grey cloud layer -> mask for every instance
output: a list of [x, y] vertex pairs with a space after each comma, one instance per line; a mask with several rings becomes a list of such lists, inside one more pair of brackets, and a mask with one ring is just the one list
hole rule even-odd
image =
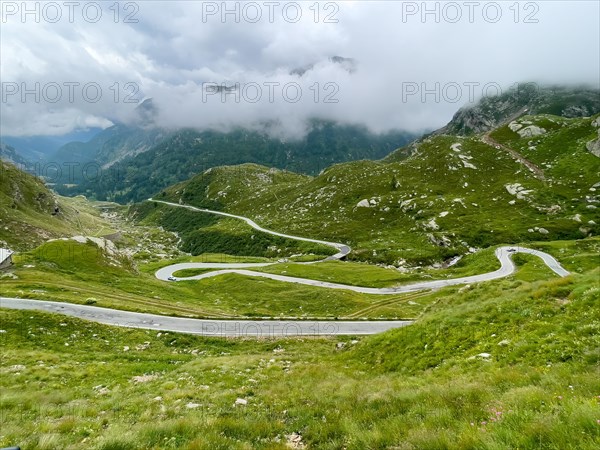
[[[76, 14], [72, 24], [65, 17], [57, 23], [22, 21], [19, 15], [3, 16], [1, 35], [1, 75], [4, 97], [0, 106], [2, 135], [62, 134], [89, 126], [106, 126], [117, 120], [128, 120], [136, 104], [124, 102], [131, 90], [124, 87], [129, 81], [139, 87], [136, 98], [153, 97], [159, 109], [158, 121], [161, 125], [226, 128], [235, 125], [252, 126], [277, 119], [288, 134], [302, 134], [307, 118], [318, 117], [365, 124], [376, 132], [396, 128], [418, 131], [443, 125], [458, 107], [483, 94], [482, 85], [496, 83], [504, 88], [524, 80], [545, 83], [588, 83], [597, 86], [600, 72], [600, 39], [598, 2], [536, 2], [537, 11], [520, 4], [518, 21], [511, 2], [498, 3], [502, 17], [492, 24], [494, 8], [483, 11], [491, 2], [480, 2], [469, 23], [467, 3], [457, 2], [458, 10], [447, 3], [428, 3], [427, 9], [440, 8], [439, 24], [432, 13], [423, 18], [398, 2], [353, 2], [338, 2], [337, 23], [322, 23], [326, 13], [332, 11], [325, 1], [319, 4], [321, 21], [315, 23], [311, 2], [301, 4], [302, 18], [297, 24], [288, 22], [277, 7], [272, 24], [266, 16], [267, 6], [258, 1], [264, 16], [260, 23], [236, 22], [231, 14], [223, 24], [218, 14], [202, 20], [208, 2], [138, 2], [137, 23], [123, 23], [123, 10], [117, 24], [106, 3], [102, 20], [91, 24]], [[220, 94], [207, 95], [203, 82], [239, 84], [243, 94], [237, 103], [231, 93], [223, 103]], [[8, 82], [32, 89], [36, 82], [48, 89], [37, 103], [32, 93], [22, 101], [20, 94], [7, 95]], [[50, 83], [80, 82], [70, 100], [65, 89], [55, 104], [44, 98], [55, 94]], [[356, 59], [358, 68], [353, 74], [328, 59], [335, 54]], [[102, 88], [102, 97], [93, 102], [82, 94], [80, 87], [92, 81]], [[421, 94], [404, 95], [408, 82], [411, 87], [434, 89], [440, 83], [439, 102], [431, 92], [423, 101]], [[302, 77], [290, 74], [291, 70], [314, 64]], [[463, 14], [458, 23], [450, 23], [456, 10]], [[538, 23], [524, 23], [531, 13]], [[423, 8], [423, 3], [408, 3], [410, 7]], [[481, 83], [470, 91], [466, 83]], [[452, 86], [461, 86], [460, 96]], [[258, 98], [257, 84], [263, 96]]]

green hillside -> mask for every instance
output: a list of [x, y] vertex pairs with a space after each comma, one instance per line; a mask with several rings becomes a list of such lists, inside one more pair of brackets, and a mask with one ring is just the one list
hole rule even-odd
[[438, 133], [445, 134], [469, 135], [484, 132], [501, 125], [507, 118], [527, 112], [531, 114], [550, 114], [568, 118], [587, 117], [600, 113], [600, 94], [597, 89], [592, 89], [584, 87], [546, 86], [540, 86], [534, 83], [520, 83], [500, 95], [483, 97], [477, 104], [464, 107], [457, 112], [447, 126], [438, 131]]
[[248, 449], [310, 448], [495, 449], [501, 448], [544, 449], [596, 449], [600, 444], [598, 373], [600, 340], [598, 266], [590, 267], [598, 250], [596, 242], [551, 243], [563, 264], [575, 255], [589, 254], [585, 272], [562, 279], [547, 279], [546, 269], [523, 257], [520, 272], [508, 278], [463, 289], [443, 290], [416, 325], [370, 337], [290, 339], [215, 339], [161, 332], [113, 328], [60, 316], [27, 311], [0, 310], [2, 361], [0, 381], [2, 424], [0, 446], [17, 445], [32, 449]]
[[[415, 264], [428, 264], [481, 247], [534, 240], [574, 239], [597, 234], [600, 215], [597, 206], [600, 199], [600, 159], [586, 150], [586, 143], [598, 137], [593, 118], [569, 119], [551, 115], [522, 116], [523, 128], [533, 126], [544, 130], [533, 137], [522, 137], [504, 125], [490, 133], [466, 137], [435, 135], [414, 144], [410, 158], [389, 158], [384, 161], [360, 161], [334, 165], [313, 178], [286, 175], [250, 166], [237, 166], [203, 173], [158, 194], [157, 198], [246, 215], [262, 225], [275, 230], [347, 243], [354, 248], [351, 258], [398, 265], [406, 261]], [[519, 152], [535, 170], [517, 161], [510, 152]], [[257, 179], [256, 170], [265, 180]]]
[[[297, 254], [315, 254], [317, 259], [336, 253], [329, 247], [273, 236], [253, 229], [241, 221], [207, 214], [203, 214], [179, 208], [167, 208], [156, 202], [145, 202], [130, 207], [129, 216], [138, 223], [145, 225], [158, 225], [169, 231], [178, 233], [181, 239], [180, 249], [193, 255], [205, 253], [224, 253], [241, 256], [288, 257]], [[212, 168], [187, 183], [183, 183], [172, 188], [175, 192], [180, 192], [183, 203], [198, 205], [209, 209], [222, 210], [225, 204], [255, 197], [259, 193], [266, 199], [286, 195], [300, 183], [310, 180], [310, 177], [276, 169], [272, 169], [252, 164]], [[159, 201], [167, 199], [166, 194], [157, 196]]]
[[[57, 185], [58, 192], [67, 195], [82, 194], [102, 200], [109, 200], [125, 203], [148, 198], [158, 190], [188, 179], [194, 175], [211, 167], [249, 163], [256, 163], [302, 173], [316, 174], [333, 163], [366, 158], [375, 159], [383, 157], [414, 139], [415, 135], [404, 132], [393, 132], [377, 135], [360, 126], [353, 126], [315, 120], [309, 124], [309, 131], [305, 137], [297, 139], [272, 137], [267, 131], [254, 131], [238, 129], [229, 132], [201, 131], [186, 129], [168, 133], [154, 133], [155, 145], [145, 146], [148, 136], [142, 145], [137, 143], [145, 136], [126, 128], [115, 136], [107, 135], [112, 129], [106, 130], [89, 145], [74, 144], [73, 149], [67, 146], [63, 149], [61, 158], [66, 158], [72, 149], [78, 156], [80, 151], [84, 151], [86, 160], [92, 160], [102, 167], [110, 163], [110, 167], [103, 170], [101, 176], [73, 185]], [[140, 146], [139, 151], [125, 150], [131, 142]], [[111, 159], [111, 155], [121, 155], [123, 158]], [[113, 149], [116, 144], [120, 149]]]
[[[434, 133], [378, 161], [362, 160], [333, 165], [313, 176], [249, 163], [211, 168], [163, 189], [148, 171], [141, 185], [112, 186], [125, 197], [152, 193], [154, 199], [125, 207], [57, 196], [38, 179], [0, 161], [0, 239], [17, 251], [12, 266], [0, 272], [2, 296], [54, 301], [189, 318], [222, 319], [329, 320], [334, 330], [338, 320], [413, 320], [410, 326], [371, 336], [287, 336], [218, 338], [107, 326], [54, 314], [0, 308], [0, 447], [19, 445], [24, 449], [50, 450], [243, 449], [490, 449], [596, 450], [600, 445], [599, 383], [600, 347], [600, 159], [588, 148], [599, 137], [600, 114], [579, 118], [595, 106], [577, 93], [555, 98], [541, 97], [493, 113], [496, 125], [485, 128]], [[368, 287], [391, 287], [413, 282], [482, 274], [499, 268], [494, 250], [507, 243], [548, 252], [571, 274], [561, 278], [533, 254], [512, 253], [517, 270], [503, 279], [426, 291], [381, 296], [231, 273], [195, 281], [166, 282], [155, 278], [157, 269], [183, 262], [272, 262], [258, 271]], [[303, 265], [294, 262], [325, 258], [333, 249], [258, 232], [242, 221], [163, 204], [161, 200], [241, 214], [272, 230], [350, 244], [349, 261], [329, 261]], [[180, 177], [197, 168], [182, 154], [183, 144], [169, 161], [160, 158], [151, 164], [171, 164]], [[474, 110], [452, 121], [473, 124]], [[174, 276], [190, 276], [210, 269], [179, 270]], [[144, 178], [133, 169], [127, 183]]]
[[110, 225], [100, 218], [98, 213], [84, 198], [67, 198], [59, 196], [47, 188], [41, 180], [27, 173], [4, 161], [0, 161], [0, 240], [9, 247], [15, 250], [25, 250], [33, 248], [48, 239], [66, 236], [83, 235], [98, 236], [111, 233]]

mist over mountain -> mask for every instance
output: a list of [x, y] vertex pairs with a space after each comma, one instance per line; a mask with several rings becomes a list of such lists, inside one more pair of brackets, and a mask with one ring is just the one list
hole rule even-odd
[[[3, 24], [3, 56], [2, 79], [15, 89], [1, 105], [1, 136], [60, 136], [85, 128], [105, 128], [120, 123], [133, 124], [136, 106], [150, 96], [159, 111], [152, 119], [159, 128], [231, 131], [238, 127], [260, 131], [261, 124], [278, 120], [281, 134], [287, 138], [306, 136], [308, 123], [314, 118], [346, 125], [361, 124], [376, 133], [400, 129], [417, 134], [444, 126], [459, 107], [496, 94], [525, 79], [540, 85], [586, 83], [597, 89], [600, 64], [596, 57], [600, 52], [597, 2], [582, 2], [574, 9], [561, 2], [543, 2], [534, 13], [499, 3], [499, 20], [492, 24], [480, 4], [470, 17], [466, 7], [459, 3], [459, 21], [442, 20], [447, 4], [433, 4], [439, 12], [424, 15], [424, 6], [417, 2], [414, 14], [407, 11], [407, 2], [340, 2], [335, 10], [320, 4], [319, 16], [305, 4], [299, 22], [291, 23], [279, 14], [271, 22], [265, 14], [257, 23], [222, 21], [220, 13], [206, 18], [206, 2], [192, 3], [167, 8], [150, 1], [137, 11], [135, 24], [124, 24], [105, 19], [114, 16], [109, 4], [101, 5], [104, 20], [93, 26], [77, 28], [64, 19], [56, 23], [20, 23], [12, 18]], [[239, 84], [239, 102], [234, 93], [208, 92], [206, 86]], [[44, 101], [44, 87], [62, 85], [62, 94], [56, 102]], [[102, 95], [90, 102], [82, 90], [89, 82], [101, 89]], [[40, 84], [40, 102], [30, 95], [23, 101], [23, 92], [35, 89], [36, 83]], [[78, 83], [71, 101], [64, 83]], [[61, 56], [49, 64], [40, 64], [54, 54]]]
[[161, 188], [186, 179], [211, 167], [252, 162], [309, 174], [316, 174], [332, 164], [359, 159], [379, 159], [415, 139], [416, 135], [402, 131], [374, 134], [362, 126], [347, 126], [314, 119], [305, 138], [290, 140], [268, 134], [269, 124], [261, 131], [240, 128], [227, 132], [186, 129], [171, 131], [155, 128], [146, 129], [117, 125], [105, 130], [87, 143], [71, 143], [61, 148], [54, 157], [56, 161], [69, 164], [76, 163], [83, 170], [87, 165], [92, 175], [76, 169], [74, 179], [65, 179], [66, 174], [53, 180], [56, 189], [63, 194], [84, 194], [100, 199], [108, 199], [121, 202], [146, 198]]

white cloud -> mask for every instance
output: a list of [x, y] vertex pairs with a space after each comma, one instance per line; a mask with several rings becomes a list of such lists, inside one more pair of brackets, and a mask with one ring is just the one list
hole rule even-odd
[[[279, 120], [293, 135], [302, 131], [305, 120], [313, 116], [365, 124], [377, 132], [395, 128], [417, 131], [444, 125], [459, 106], [469, 101], [467, 82], [481, 83], [473, 92], [480, 97], [484, 83], [497, 83], [504, 88], [521, 81], [591, 83], [597, 86], [600, 72], [600, 31], [597, 20], [599, 9], [598, 2], [521, 2], [516, 10], [512, 3], [500, 2], [502, 17], [497, 23], [491, 23], [490, 2], [480, 2], [469, 23], [467, 4], [457, 1], [463, 18], [455, 24], [443, 19], [453, 17], [447, 3], [428, 3], [427, 8], [440, 10], [439, 24], [434, 16], [408, 15], [412, 8], [422, 9], [423, 2], [320, 2], [319, 23], [315, 23], [312, 3], [302, 2], [302, 20], [293, 24], [282, 17], [283, 1], [275, 11], [273, 23], [268, 22], [268, 7], [260, 1], [263, 17], [259, 23], [235, 22], [233, 15], [223, 24], [218, 14], [203, 20], [203, 10], [220, 2], [138, 2], [137, 23], [123, 23], [125, 3], [120, 3], [119, 23], [115, 23], [111, 3], [104, 4], [103, 17], [96, 23], [85, 22], [77, 10], [72, 24], [68, 22], [66, 9], [59, 23], [35, 22], [30, 15], [24, 24], [18, 15], [4, 15], [0, 42], [2, 63], [0, 70], [4, 95], [0, 106], [2, 135], [60, 134], [91, 124], [107, 126], [111, 121], [127, 119], [135, 105], [123, 101], [132, 92], [131, 82], [140, 87], [136, 97], [153, 97], [160, 110], [159, 121], [164, 126], [224, 127], [238, 125], [252, 126], [260, 121]], [[263, 87], [263, 99], [254, 103], [246, 100], [221, 102], [202, 95], [202, 82], [241, 83], [250, 95], [253, 82]], [[443, 91], [447, 83], [455, 83], [464, 89], [457, 103], [414, 94], [403, 99], [403, 88], [408, 82], [413, 87], [432, 89], [440, 82], [440, 94], [454, 95], [453, 90]], [[297, 103], [287, 102], [280, 89], [272, 102], [268, 101], [268, 83], [294, 83], [302, 84], [302, 97]], [[80, 82], [71, 103], [66, 89], [57, 103], [47, 102], [53, 82], [62, 86], [69, 82]], [[357, 71], [351, 74], [328, 59], [335, 54], [357, 60]], [[102, 97], [96, 102], [88, 101], [79, 87], [93, 82], [102, 88]], [[37, 103], [33, 95], [9, 95], [14, 86], [31, 89], [39, 82], [41, 97]], [[291, 69], [315, 65], [302, 79], [290, 74]], [[330, 5], [338, 5], [337, 23], [322, 23], [325, 17], [336, 10]], [[339, 103], [325, 103], [327, 93]], [[538, 23], [523, 23], [529, 14]], [[318, 85], [319, 101], [313, 99]]]

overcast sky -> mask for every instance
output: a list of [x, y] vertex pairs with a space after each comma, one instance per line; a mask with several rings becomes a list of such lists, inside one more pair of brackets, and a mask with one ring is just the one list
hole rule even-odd
[[[117, 120], [130, 121], [138, 99], [152, 97], [158, 109], [157, 124], [168, 127], [226, 128], [237, 125], [255, 127], [266, 121], [277, 121], [286, 136], [302, 134], [307, 118], [315, 117], [364, 124], [378, 132], [395, 128], [416, 131], [436, 128], [448, 122], [457, 108], [476, 98], [524, 81], [543, 83], [585, 83], [598, 87], [600, 75], [600, 10], [598, 1], [569, 1], [511, 2], [427, 2], [428, 15], [423, 16], [423, 2], [359, 1], [327, 2], [230, 2], [225, 7], [232, 12], [223, 17], [223, 2], [121, 2], [117, 9], [112, 2], [102, 2], [102, 11], [97, 10], [98, 3], [82, 1], [72, 7], [60, 2], [29, 2], [25, 16], [21, 2], [3, 2], [0, 28], [1, 134], [15, 136], [64, 134], [87, 127], [107, 127]], [[216, 93], [212, 84], [239, 85], [237, 93]], [[341, 64], [330, 60], [334, 55], [354, 59]], [[306, 69], [302, 76], [292, 70]]]

